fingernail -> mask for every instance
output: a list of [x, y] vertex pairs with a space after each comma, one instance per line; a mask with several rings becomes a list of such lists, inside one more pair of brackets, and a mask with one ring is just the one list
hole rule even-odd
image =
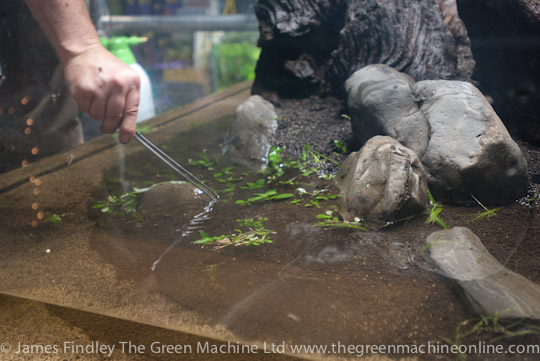
[[120, 137], [120, 142], [124, 144], [125, 144], [129, 143], [130, 139], [130, 136], [128, 135], [124, 135]]

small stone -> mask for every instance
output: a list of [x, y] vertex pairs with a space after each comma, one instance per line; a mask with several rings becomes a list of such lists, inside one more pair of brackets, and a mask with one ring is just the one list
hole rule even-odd
[[336, 183], [340, 189], [341, 216], [349, 221], [359, 218], [366, 220], [369, 225], [381, 226], [422, 212], [428, 207], [427, 187], [425, 171], [416, 154], [392, 138], [384, 136], [377, 136], [370, 139], [359, 152], [354, 152], [345, 160], [336, 177]]
[[268, 155], [271, 145], [270, 143], [277, 129], [278, 125], [277, 121], [278, 117], [272, 104], [258, 95], [254, 95], [238, 106], [233, 123], [227, 132], [222, 148], [224, 158], [234, 163], [243, 165], [254, 170], [260, 170], [266, 166]]

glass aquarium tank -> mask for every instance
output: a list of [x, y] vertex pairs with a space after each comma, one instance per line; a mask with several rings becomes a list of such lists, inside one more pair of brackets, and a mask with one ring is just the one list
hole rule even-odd
[[[539, 96], [540, 14], [535, 1], [398, 0], [314, 0], [310, 2], [271, 0], [120, 0], [73, 2], [96, 30], [95, 38], [123, 63], [139, 67], [139, 110], [151, 103], [152, 114], [136, 120], [137, 134], [127, 145], [117, 131], [110, 134], [90, 104], [82, 104], [70, 82], [69, 68], [47, 30], [56, 27], [30, 1], [10, 1], [0, 9], [0, 248], [0, 359], [97, 360], [165, 360], [174, 359], [213, 360], [536, 360], [540, 354], [540, 240], [539, 231], [540, 141]], [[111, 38], [130, 44], [119, 51]], [[94, 77], [105, 76], [99, 62]], [[122, 129], [126, 113], [115, 124]]]

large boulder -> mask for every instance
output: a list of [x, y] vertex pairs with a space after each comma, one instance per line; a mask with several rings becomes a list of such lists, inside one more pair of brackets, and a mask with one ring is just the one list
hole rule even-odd
[[501, 318], [528, 318], [540, 320], [540, 286], [524, 277], [506, 268], [492, 256], [473, 232], [466, 227], [456, 227], [451, 229], [434, 232], [426, 240], [431, 259], [435, 262], [441, 274], [451, 279], [456, 280], [463, 290], [467, 299], [474, 311], [481, 314], [495, 315]]
[[357, 217], [366, 221], [369, 226], [378, 226], [421, 213], [427, 208], [428, 200], [426, 178], [423, 166], [414, 152], [390, 137], [382, 136], [376, 136], [369, 140], [360, 151], [352, 153], [344, 162], [337, 175], [335, 180], [340, 190], [341, 214], [344, 219], [351, 221]]
[[357, 143], [377, 134], [390, 135], [417, 152], [428, 173], [428, 183], [434, 195], [447, 201], [472, 201], [471, 194], [485, 203], [505, 203], [513, 201], [527, 191], [528, 175], [526, 161], [517, 144], [513, 141], [501, 120], [481, 93], [474, 85], [466, 82], [442, 80], [426, 80], [415, 83], [410, 77], [384, 65], [371, 65], [357, 71], [346, 83], [349, 110], [351, 114], [354, 137]]
[[413, 91], [430, 126], [429, 146], [421, 161], [428, 171], [428, 181], [434, 193], [451, 200], [470, 200], [470, 194], [487, 203], [503, 203], [512, 202], [526, 193], [528, 182], [527, 163], [520, 149], [512, 139], [501, 120], [479, 90], [470, 83], [463, 82], [438, 80], [439, 81], [422, 81], [415, 84]]
[[278, 117], [272, 104], [256, 94], [237, 107], [233, 122], [227, 133], [222, 147], [222, 151], [224, 158], [234, 163], [243, 165], [255, 170], [259, 170], [266, 166], [268, 154], [271, 146], [271, 142], [274, 136], [278, 126], [277, 121]]

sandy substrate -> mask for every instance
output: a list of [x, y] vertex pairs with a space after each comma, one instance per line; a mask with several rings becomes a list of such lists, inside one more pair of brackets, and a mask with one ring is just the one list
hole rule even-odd
[[[110, 359], [119, 361], [130, 360], [183, 360], [220, 361], [239, 360], [291, 361], [296, 359], [279, 354], [247, 353], [227, 353], [226, 343], [163, 329], [94, 314], [4, 295], [0, 295], [0, 342], [2, 349], [0, 360], [10, 361], [27, 360], [42, 360], [55, 361], [74, 360], [93, 361]], [[214, 354], [209, 352], [197, 353], [197, 346], [201, 351], [206, 344], [226, 351]], [[168, 347], [175, 346], [175, 350]], [[48, 346], [48, 351], [44, 348]]]

